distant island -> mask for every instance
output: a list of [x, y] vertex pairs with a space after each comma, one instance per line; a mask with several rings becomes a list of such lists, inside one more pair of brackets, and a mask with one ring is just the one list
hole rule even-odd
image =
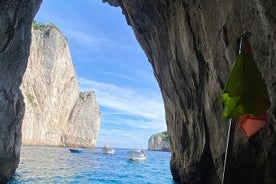
[[170, 151], [170, 147], [168, 135], [167, 131], [165, 131], [160, 133], [154, 134], [149, 138], [148, 143], [148, 150], [155, 151]]

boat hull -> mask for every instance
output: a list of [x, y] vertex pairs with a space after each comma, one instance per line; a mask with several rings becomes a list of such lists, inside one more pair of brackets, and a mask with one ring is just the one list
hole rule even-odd
[[143, 152], [139, 151], [129, 151], [127, 152], [128, 158], [129, 160], [134, 161], [142, 161], [146, 160], [147, 157]]
[[71, 148], [69, 149], [71, 153], [81, 153], [82, 151], [82, 149]]
[[103, 153], [108, 154], [114, 154], [115, 153], [115, 149], [113, 147], [109, 146], [104, 146], [102, 149]]
[[108, 154], [114, 154], [115, 152], [115, 150], [113, 149], [111, 150], [103, 150], [103, 153]]

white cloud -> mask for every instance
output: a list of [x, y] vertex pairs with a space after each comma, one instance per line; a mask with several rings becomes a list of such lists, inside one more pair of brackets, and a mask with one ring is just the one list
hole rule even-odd
[[97, 146], [102, 146], [106, 144], [107, 144], [111, 145], [115, 147], [128, 148], [132, 148], [139, 147], [145, 149], [147, 148], [147, 142], [149, 138], [148, 134], [135, 131], [136, 130], [130, 131], [115, 129], [101, 129], [97, 144], [99, 145]]
[[127, 75], [120, 73], [116, 72], [118, 73], [114, 72], [101, 72], [101, 74], [111, 76], [109, 77], [114, 77], [130, 81], [136, 82], [140, 82], [138, 79], [133, 77], [129, 75]]
[[111, 84], [99, 82], [82, 78], [79, 78], [79, 80], [82, 91], [95, 91], [97, 101], [101, 107], [105, 107], [105, 111], [102, 114], [102, 121], [98, 141], [98, 146], [101, 146], [105, 144], [110, 144], [116, 147], [132, 148], [136, 147], [147, 148], [147, 141], [152, 134], [167, 130], [166, 129], [163, 101], [160, 96], [154, 93], [146, 94], [129, 89], [124, 88]]
[[87, 32], [85, 31], [81, 31], [77, 29], [67, 27], [63, 29], [64, 35], [69, 38], [70, 38], [69, 43], [72, 42], [79, 44], [81, 46], [83, 50], [96, 51], [104, 51], [118, 49], [128, 49], [128, 46], [119, 43], [114, 40], [108, 38], [107, 35], [102, 35], [102, 34], [91, 31]]
[[136, 92], [132, 90], [118, 87], [112, 84], [104, 83], [96, 82], [98, 81], [88, 80], [83, 78], [79, 78], [79, 82], [82, 90], [85, 91], [89, 91], [93, 90], [96, 94], [97, 100], [100, 105], [101, 106], [109, 108], [119, 112], [124, 113], [135, 115], [151, 121], [164, 121], [165, 118], [164, 113], [164, 108], [162, 100], [159, 96], [152, 96], [148, 94], [141, 94], [141, 92]]
[[127, 114], [127, 118], [125, 115], [126, 114], [118, 113], [115, 116], [114, 113], [110, 114], [109, 112], [104, 112], [106, 113], [102, 114], [102, 119], [111, 124], [115, 127], [120, 127], [120, 126], [124, 129], [137, 130], [147, 132], [151, 132], [164, 131], [165, 127], [164, 120], [160, 120], [144, 119], [138, 116], [131, 114]]

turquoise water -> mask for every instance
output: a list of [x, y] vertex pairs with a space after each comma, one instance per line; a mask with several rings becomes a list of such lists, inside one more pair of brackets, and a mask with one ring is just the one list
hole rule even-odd
[[23, 146], [21, 154], [21, 160], [13, 180], [8, 183], [11, 184], [37, 184], [67, 183], [104, 184], [174, 184], [169, 170], [170, 152], [145, 151], [148, 156], [147, 160], [138, 162], [128, 160], [127, 156], [127, 152], [130, 149], [117, 149], [114, 155], [103, 154], [101, 149], [84, 149], [82, 153], [70, 153], [69, 148], [53, 147], [29, 147]]

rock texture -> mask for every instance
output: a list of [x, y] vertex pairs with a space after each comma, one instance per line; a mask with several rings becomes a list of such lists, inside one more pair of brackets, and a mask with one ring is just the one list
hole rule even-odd
[[0, 3], [0, 60], [0, 132], [0, 183], [5, 183], [12, 175], [17, 167], [19, 162], [21, 141], [21, 126], [24, 113], [24, 107], [23, 98], [19, 88], [22, 80], [22, 77], [25, 71], [30, 48], [31, 36], [31, 25], [34, 17], [40, 5], [41, 0], [19, 0], [5, 1], [1, 0]]
[[99, 130], [100, 126], [100, 114], [98, 105], [96, 101], [96, 97], [94, 92], [82, 92], [79, 94], [79, 98], [71, 112], [69, 119], [69, 123], [64, 132], [64, 136], [62, 138], [62, 143], [65, 145], [78, 145], [86, 147], [90, 147], [95, 148]]
[[[221, 119], [222, 104], [219, 97], [234, 60], [237, 50], [236, 41], [241, 32], [245, 30], [251, 31], [253, 35], [250, 40], [252, 45], [256, 61], [267, 83], [272, 105], [269, 111], [269, 123], [260, 133], [248, 140], [243, 135], [237, 126], [234, 146], [227, 183], [246, 183], [257, 184], [262, 183], [266, 184], [275, 183], [276, 157], [276, 112], [275, 101], [276, 87], [275, 83], [276, 35], [276, 3], [272, 0], [234, 0], [230, 1], [218, 0], [205, 1], [201, 0], [194, 1], [188, 0], [166, 0], [162, 1], [152, 0], [118, 0], [128, 22], [132, 27], [137, 38], [152, 65], [164, 99], [168, 132], [172, 149], [171, 168], [173, 178], [176, 182], [198, 184], [218, 183], [221, 177], [222, 165], [225, 147], [227, 126], [226, 121]], [[19, 89], [26, 66], [29, 53], [32, 20], [42, 0], [1, 0], [0, 8], [0, 100], [0, 182], [4, 183], [13, 173], [18, 165], [19, 159], [21, 139], [21, 124], [24, 111], [21, 94]]]
[[148, 143], [148, 150], [157, 151], [170, 151], [170, 147], [169, 140], [167, 132], [163, 132], [155, 134], [154, 134], [149, 138]]
[[87, 147], [96, 147], [96, 141], [100, 125], [100, 114], [96, 99], [94, 92], [80, 93], [78, 84], [67, 41], [56, 26], [52, 24], [43, 25], [35, 22], [32, 31], [32, 40], [30, 56], [26, 72], [25, 72], [21, 88], [25, 99], [26, 109], [22, 127], [22, 143], [26, 145], [41, 145], [64, 146], [77, 145]]
[[208, 1], [202, 0], [195, 1], [189, 0], [168, 0], [160, 1], [154, 0], [150, 1], [146, 0], [118, 0], [128, 23], [133, 29], [137, 39], [145, 52], [153, 68], [155, 76], [160, 86], [165, 105], [166, 119], [172, 155], [171, 162], [171, 171], [175, 182], [194, 184], [220, 183], [225, 149], [227, 130], [227, 121], [221, 118], [222, 106], [220, 95], [224, 86], [237, 53], [237, 39], [244, 30], [254, 33], [250, 39], [253, 49], [255, 59], [267, 84], [272, 105], [269, 111], [269, 123], [260, 133], [248, 140], [242, 133], [240, 128], [236, 126], [234, 146], [227, 174], [227, 183], [235, 184], [244, 183], [257, 184], [261, 183], [266, 184], [275, 183], [276, 179], [276, 113], [275, 100], [276, 94], [275, 75], [276, 45], [276, 2], [271, 0], [246, 0], [242, 1], [236, 0], [229, 1], [219, 0], [212, 0]]

